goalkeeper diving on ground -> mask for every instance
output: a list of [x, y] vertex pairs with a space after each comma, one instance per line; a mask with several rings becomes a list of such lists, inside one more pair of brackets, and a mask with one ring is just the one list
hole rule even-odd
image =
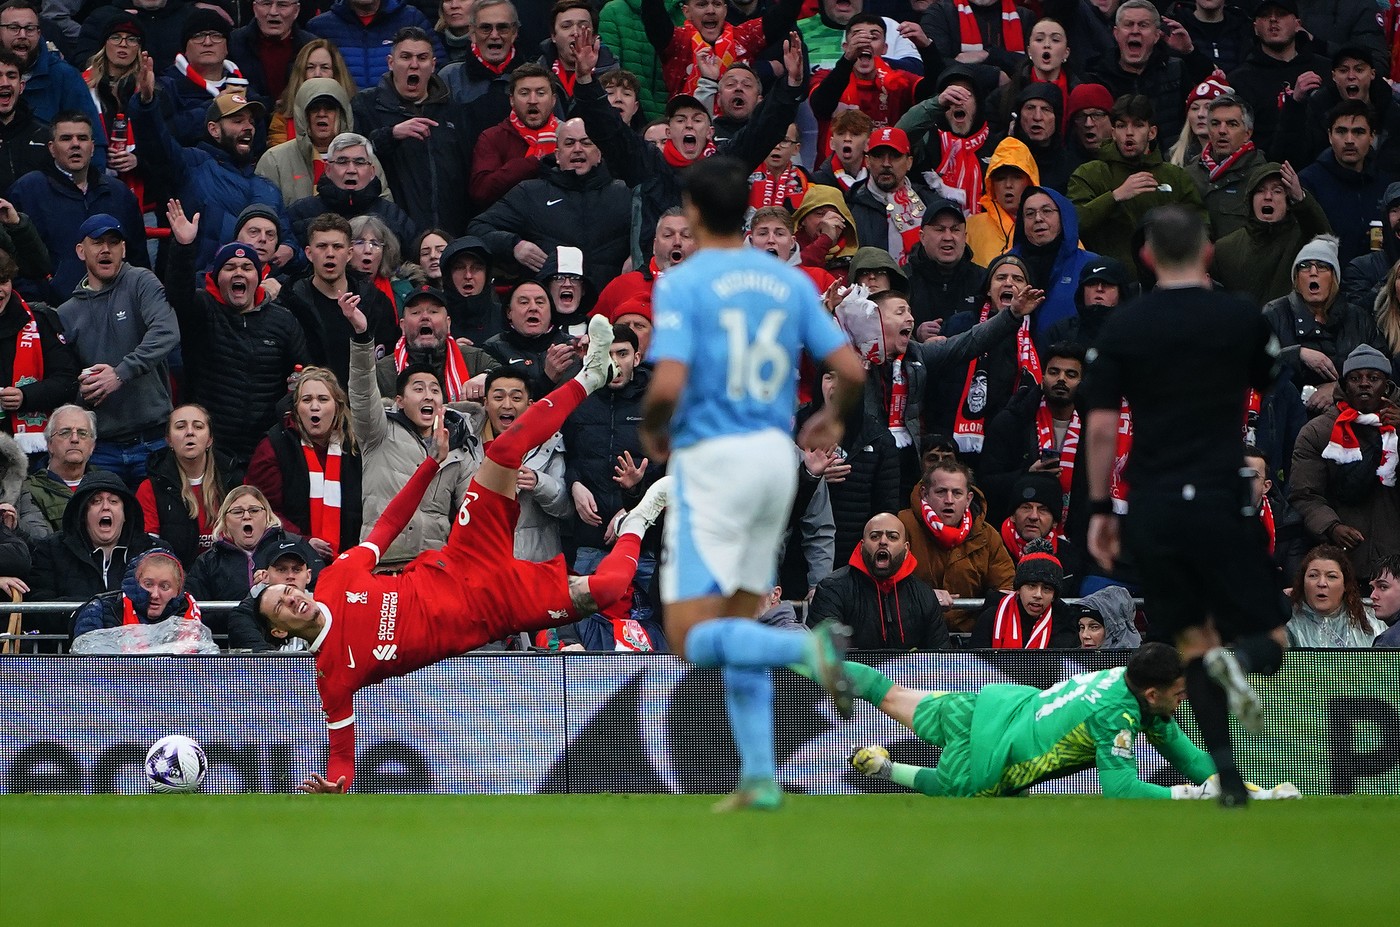
[[[1077, 675], [1044, 690], [1013, 684], [991, 684], [976, 692], [922, 691], [898, 685], [877, 670], [852, 661], [844, 664], [855, 696], [870, 703], [925, 742], [943, 748], [936, 768], [893, 762], [882, 745], [854, 749], [848, 761], [855, 770], [931, 796], [980, 797], [1019, 795], [1038, 783], [1097, 767], [1103, 796], [1118, 798], [1206, 799], [1215, 797], [1219, 789], [1214, 762], [1188, 739], [1172, 716], [1185, 697], [1184, 669], [1177, 651], [1164, 643], [1149, 643], [1136, 650], [1125, 667]], [[1141, 781], [1133, 746], [1141, 734], [1191, 783], [1168, 787]], [[1270, 789], [1249, 786], [1252, 799], [1299, 798], [1300, 792], [1289, 782]]]

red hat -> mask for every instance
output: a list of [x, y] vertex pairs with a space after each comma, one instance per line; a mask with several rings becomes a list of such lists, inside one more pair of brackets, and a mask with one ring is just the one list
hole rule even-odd
[[1083, 110], [1091, 108], [1101, 109], [1107, 112], [1112, 110], [1114, 101], [1112, 96], [1106, 87], [1100, 84], [1085, 83], [1075, 87], [1069, 94], [1066, 110], [1066, 119], [1071, 121], [1075, 114]]
[[887, 147], [892, 148], [902, 155], [910, 155], [910, 145], [907, 134], [902, 129], [891, 127], [884, 127], [875, 130], [870, 134], [866, 152], [871, 152], [880, 147]]
[[1195, 102], [1199, 100], [1212, 100], [1229, 93], [1233, 93], [1233, 89], [1226, 83], [1225, 75], [1217, 69], [1209, 78], [1195, 86], [1186, 99], [1186, 107], [1188, 108]]
[[653, 318], [652, 303], [649, 295], [636, 294], [615, 305], [607, 316], [609, 321], [616, 324], [621, 317], [632, 314], [640, 315], [650, 322]]

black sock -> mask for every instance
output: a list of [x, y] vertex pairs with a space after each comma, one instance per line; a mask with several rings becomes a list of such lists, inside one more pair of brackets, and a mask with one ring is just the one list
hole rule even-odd
[[1197, 658], [1186, 664], [1185, 677], [1188, 697], [1207, 751], [1211, 756], [1223, 782], [1238, 778], [1239, 774], [1234, 761], [1228, 722], [1228, 703], [1224, 691], [1208, 674], [1201, 659]]
[[1234, 652], [1243, 672], [1272, 676], [1279, 671], [1283, 657], [1283, 648], [1270, 635], [1257, 635], [1236, 641]]

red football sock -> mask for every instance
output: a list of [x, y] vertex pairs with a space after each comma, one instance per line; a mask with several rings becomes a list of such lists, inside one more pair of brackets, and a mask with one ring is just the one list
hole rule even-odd
[[588, 395], [581, 383], [571, 379], [528, 408], [504, 434], [494, 439], [486, 449], [486, 458], [508, 469], [519, 469], [524, 457], [559, 431], [566, 419]]
[[594, 574], [588, 577], [588, 586], [600, 613], [617, 603], [630, 588], [638, 566], [641, 538], [634, 534], [624, 534], [619, 537], [611, 551], [603, 558]]

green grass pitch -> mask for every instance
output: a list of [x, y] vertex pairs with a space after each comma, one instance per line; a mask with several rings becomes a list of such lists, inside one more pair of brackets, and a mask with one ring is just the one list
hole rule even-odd
[[711, 814], [711, 798], [670, 796], [6, 796], [0, 799], [0, 925], [192, 924], [207, 925], [629, 924], [842, 925], [1181, 925], [1394, 924], [1400, 801], [1388, 798], [1309, 798], [1228, 812], [1206, 802], [1132, 802], [1085, 798], [938, 800], [912, 796], [792, 797], [779, 813]]

